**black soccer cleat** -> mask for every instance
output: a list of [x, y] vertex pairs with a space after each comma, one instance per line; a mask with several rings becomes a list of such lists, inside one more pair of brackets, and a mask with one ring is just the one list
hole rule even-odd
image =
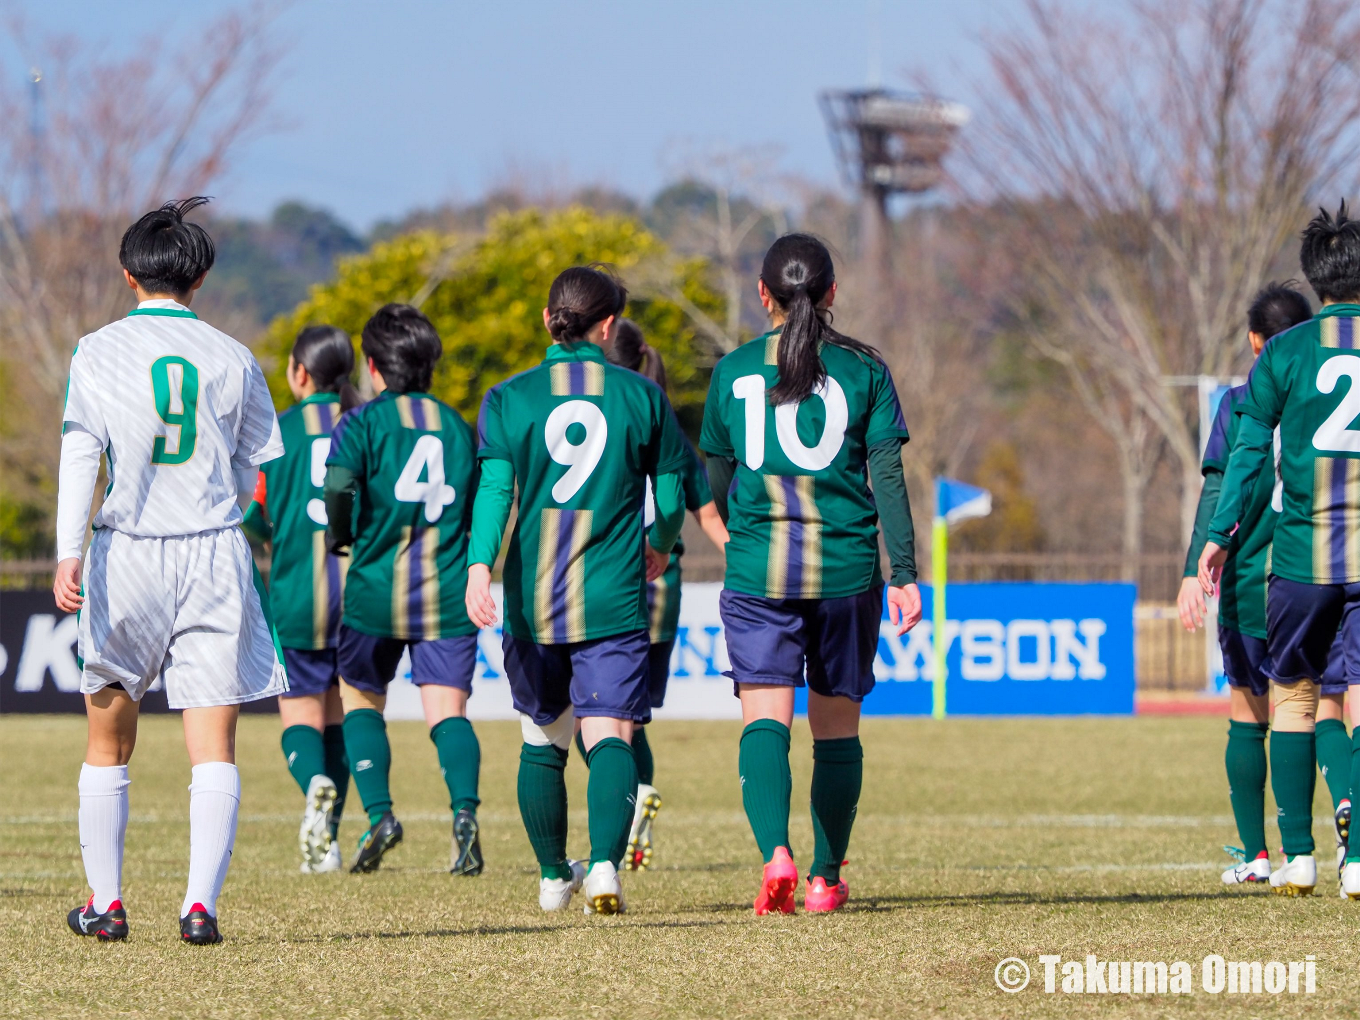
[[112, 901], [108, 910], [101, 914], [95, 911], [92, 896], [85, 906], [71, 910], [68, 915], [68, 925], [75, 934], [83, 936], [93, 936], [102, 942], [124, 940], [128, 937], [128, 927], [125, 910], [119, 900]]
[[1334, 814], [1334, 826], [1337, 849], [1337, 867], [1339, 876], [1344, 870], [1349, 851], [1349, 839], [1352, 820], [1352, 806], [1349, 799], [1343, 799]]
[[224, 940], [218, 929], [217, 920], [208, 913], [202, 904], [194, 903], [189, 914], [181, 919], [181, 937], [183, 942], [194, 945], [210, 945], [220, 943]]
[[479, 837], [479, 826], [475, 814], [466, 807], [456, 812], [453, 823], [453, 837], [450, 873], [454, 875], [475, 876], [482, 872], [484, 864]]
[[382, 816], [378, 822], [367, 830], [360, 839], [357, 853], [350, 867], [351, 874], [370, 873], [378, 870], [383, 856], [403, 840], [402, 826], [390, 811]]

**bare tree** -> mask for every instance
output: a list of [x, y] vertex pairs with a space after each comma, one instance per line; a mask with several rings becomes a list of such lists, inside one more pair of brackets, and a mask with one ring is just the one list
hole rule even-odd
[[[1146, 419], [1164, 439], [1181, 476], [1182, 539], [1190, 534], [1200, 477], [1194, 409], [1174, 377], [1240, 373], [1246, 359], [1245, 308], [1300, 226], [1308, 205], [1327, 190], [1351, 183], [1360, 146], [1360, 8], [1347, 0], [1145, 0], [1128, 12], [1029, 0], [1027, 25], [987, 39], [991, 72], [980, 122], [965, 140], [966, 165], [980, 196], [1007, 205], [1021, 225], [1012, 238], [1051, 307], [1062, 305], [1047, 350], [1064, 363], [1081, 393], [1098, 395], [1091, 407], [1103, 425], [1114, 392], [1126, 425]], [[1126, 476], [1128, 498], [1142, 498]]]

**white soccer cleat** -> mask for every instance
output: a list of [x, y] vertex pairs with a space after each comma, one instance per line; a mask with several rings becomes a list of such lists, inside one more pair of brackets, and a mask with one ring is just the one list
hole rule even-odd
[[1360, 900], [1360, 862], [1351, 861], [1345, 864], [1341, 880], [1341, 893], [1343, 898], [1354, 900]]
[[584, 886], [585, 897], [584, 914], [614, 915], [625, 912], [623, 892], [618, 873], [614, 865], [607, 860], [594, 863], [585, 879]]
[[328, 851], [320, 864], [310, 866], [311, 873], [318, 874], [342, 870], [344, 864], [338, 842], [333, 840]]
[[305, 871], [316, 872], [321, 868], [331, 849], [330, 827], [333, 809], [338, 796], [336, 785], [328, 776], [316, 775], [310, 781], [306, 796], [306, 806], [299, 832], [299, 845]]
[[1271, 868], [1269, 859], [1267, 855], [1263, 854], [1254, 860], [1240, 863], [1222, 872], [1222, 880], [1225, 885], [1232, 886], [1243, 884], [1267, 883], [1271, 876]]
[[1292, 896], [1303, 896], [1312, 894], [1316, 884], [1316, 861], [1313, 855], [1296, 855], [1294, 859], [1282, 865], [1271, 874], [1269, 880], [1272, 890], [1278, 894]]
[[657, 790], [649, 784], [639, 784], [637, 789], [635, 813], [622, 864], [623, 870], [647, 870], [650, 866], [653, 854], [652, 842], [654, 821], [662, 802]]
[[544, 911], [554, 911], [564, 909], [569, 905], [572, 895], [580, 889], [586, 876], [584, 864], [579, 861], [569, 861], [572, 877], [566, 880], [544, 878], [540, 880], [539, 904]]

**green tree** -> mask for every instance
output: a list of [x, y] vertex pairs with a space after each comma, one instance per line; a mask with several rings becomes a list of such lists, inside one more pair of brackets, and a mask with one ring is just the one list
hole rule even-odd
[[[550, 340], [540, 318], [551, 282], [566, 267], [594, 262], [611, 264], [627, 284], [631, 276], [654, 282], [659, 272], [668, 274], [668, 283], [707, 316], [722, 317], [723, 301], [706, 282], [707, 266], [703, 259], [676, 259], [636, 218], [573, 207], [549, 212], [532, 209], [497, 216], [482, 237], [469, 238], [426, 231], [403, 235], [375, 245], [368, 253], [341, 260], [335, 281], [313, 287], [307, 300], [271, 325], [263, 350], [275, 357], [270, 382], [279, 407], [292, 402], [282, 373], [296, 332], [312, 323], [328, 323], [349, 331], [357, 343], [364, 323], [376, 308], [390, 301], [418, 304], [443, 337], [444, 355], [436, 371], [433, 391], [469, 418], [475, 415], [487, 388], [539, 362]], [[697, 431], [714, 351], [699, 335], [686, 312], [651, 285], [631, 293], [627, 312], [665, 359], [673, 404], [689, 432]]]

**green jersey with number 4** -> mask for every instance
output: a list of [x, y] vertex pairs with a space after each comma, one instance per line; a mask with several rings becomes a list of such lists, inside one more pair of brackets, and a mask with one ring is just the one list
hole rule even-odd
[[455, 410], [425, 393], [384, 394], [345, 415], [335, 430], [327, 463], [347, 469], [357, 477], [358, 490], [354, 518], [354, 539], [345, 587], [343, 623], [365, 634], [414, 640], [430, 640], [475, 633], [465, 607], [468, 532], [477, 479], [474, 431]]
[[891, 376], [883, 362], [828, 343], [819, 351], [827, 374], [823, 385], [799, 405], [771, 406], [767, 395], [777, 382], [778, 332], [771, 332], [746, 344], [724, 357], [714, 369], [706, 404], [700, 446], [708, 455], [735, 458], [738, 463], [729, 505], [726, 587], [746, 594], [771, 598], [831, 598], [863, 593], [881, 578], [876, 512], [867, 477], [868, 448], [883, 441], [905, 442], [909, 436]]
[[643, 515], [647, 477], [681, 472], [692, 457], [664, 392], [639, 374], [607, 363], [600, 348], [585, 342], [551, 346], [542, 364], [496, 385], [485, 396], [479, 418], [480, 457], [510, 461], [519, 489], [519, 510], [504, 569], [505, 629], [510, 635], [544, 644], [574, 643], [648, 628]]

